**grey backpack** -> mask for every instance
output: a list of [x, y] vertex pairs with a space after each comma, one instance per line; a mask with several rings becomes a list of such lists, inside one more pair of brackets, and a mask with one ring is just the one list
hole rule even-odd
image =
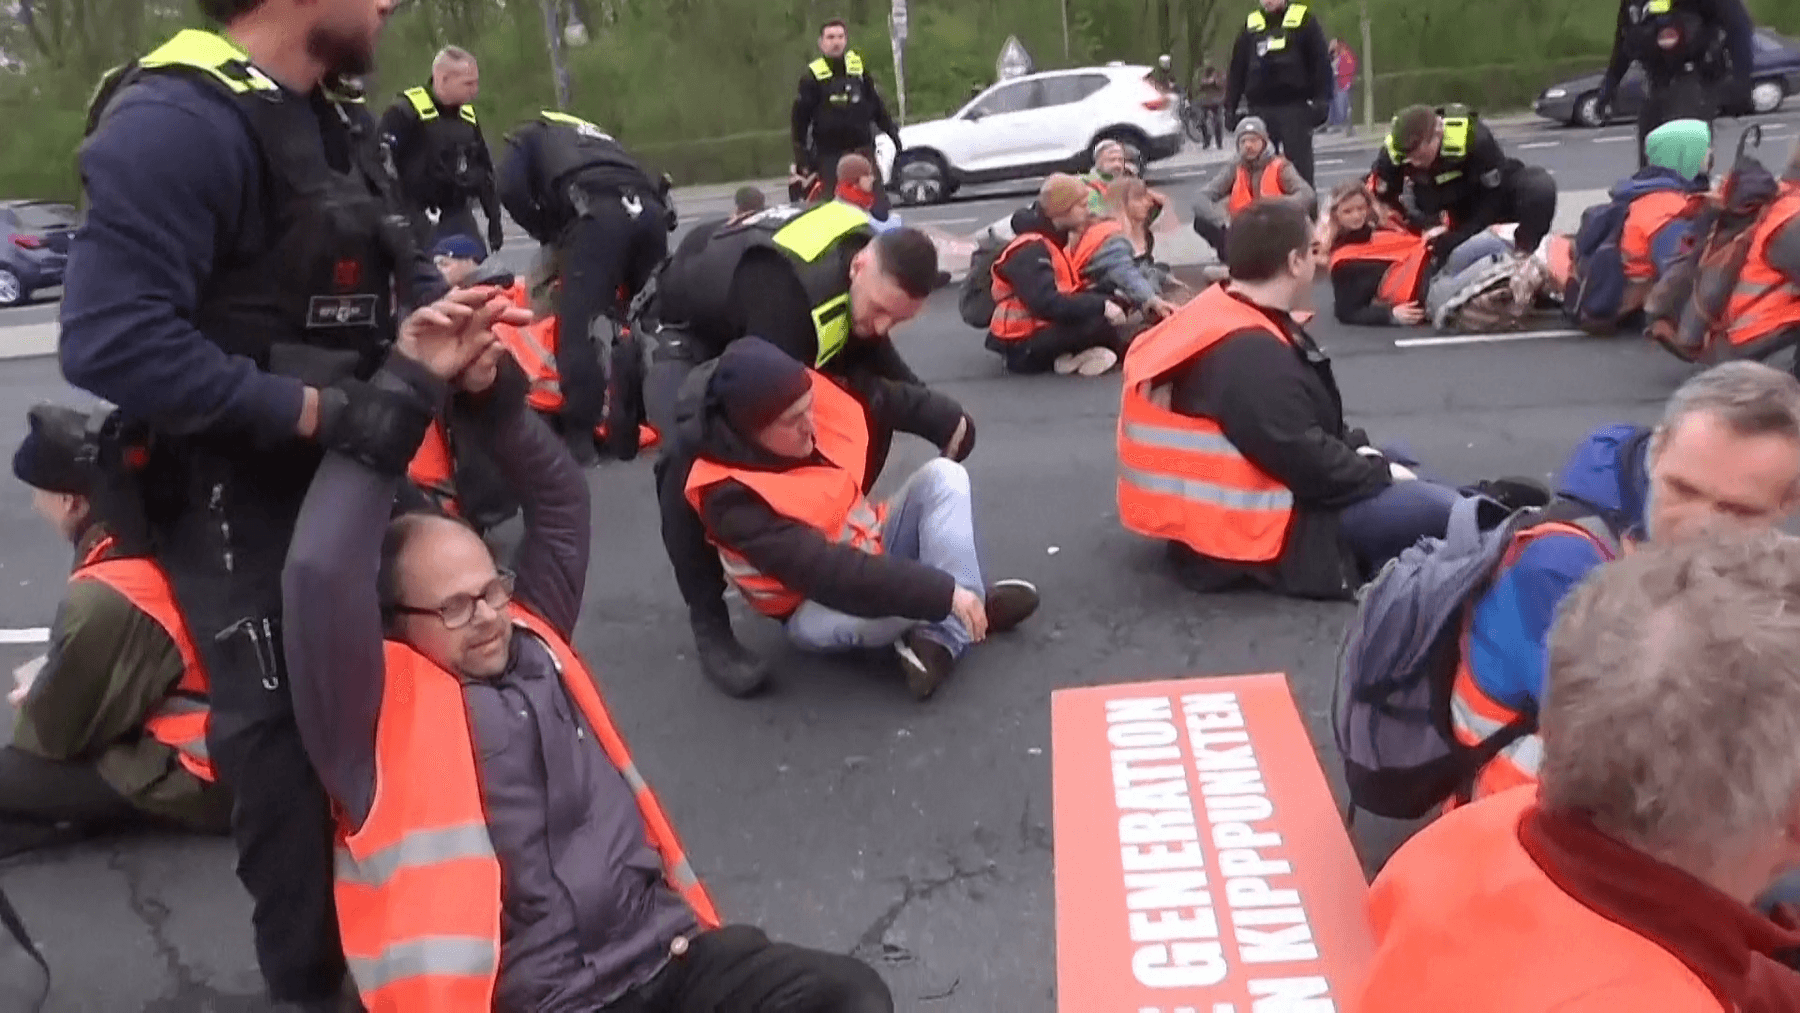
[[1419, 819], [1454, 794], [1466, 799], [1478, 770], [1509, 744], [1536, 730], [1535, 715], [1526, 715], [1473, 748], [1460, 744], [1451, 729], [1450, 696], [1458, 666], [1465, 611], [1485, 590], [1517, 533], [1542, 522], [1561, 521], [1577, 524], [1612, 549], [1618, 543], [1608, 523], [1583, 504], [1561, 499], [1544, 508], [1507, 512], [1499, 503], [1484, 497], [1464, 497], [1453, 508], [1444, 539], [1425, 538], [1392, 561], [1358, 593], [1358, 609], [1341, 646], [1333, 705], [1334, 729], [1354, 812], [1358, 808], [1392, 819]]

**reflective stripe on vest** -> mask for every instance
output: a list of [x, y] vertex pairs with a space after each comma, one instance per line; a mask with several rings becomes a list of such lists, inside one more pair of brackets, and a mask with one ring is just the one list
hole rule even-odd
[[1064, 248], [1052, 239], [1040, 233], [1029, 232], [1012, 239], [996, 258], [990, 268], [992, 283], [991, 291], [995, 309], [990, 319], [990, 331], [996, 339], [1008, 342], [1025, 340], [1050, 326], [1050, 322], [1035, 317], [999, 270], [1017, 251], [1030, 244], [1037, 243], [1043, 246], [1052, 266], [1058, 291], [1067, 294], [1080, 289], [1080, 277]]
[[[845, 73], [851, 77], [862, 77], [865, 72], [864, 64], [859, 54], [851, 50], [847, 50], [844, 55]], [[810, 62], [807, 68], [817, 80], [825, 81], [834, 76], [828, 60], [822, 56]]]
[[425, 87], [415, 86], [404, 90], [402, 94], [410, 103], [421, 122], [429, 122], [438, 118], [439, 114], [434, 100]]
[[[1757, 342], [1770, 338], [1783, 338], [1790, 328], [1800, 327], [1800, 288], [1768, 260], [1768, 245], [1778, 231], [1800, 214], [1800, 185], [1785, 183], [1784, 193], [1773, 202], [1755, 226], [1755, 232], [1723, 316], [1731, 358], [1750, 356]], [[1703, 275], [1698, 285], [1705, 286], [1707, 279]]]
[[1282, 555], [1294, 510], [1293, 493], [1240, 453], [1212, 419], [1179, 415], [1164, 406], [1169, 375], [1204, 354], [1224, 337], [1250, 330], [1262, 331], [1285, 343], [1289, 340], [1265, 315], [1228, 294], [1223, 286], [1211, 286], [1170, 317], [1136, 338], [1127, 354], [1117, 442], [1119, 461], [1117, 494], [1122, 526], [1143, 536], [1180, 542], [1205, 557], [1243, 563], [1268, 563]]
[[1281, 169], [1287, 162], [1280, 156], [1274, 156], [1260, 174], [1257, 186], [1253, 192], [1248, 168], [1240, 163], [1238, 167], [1228, 204], [1228, 216], [1235, 216], [1259, 197], [1287, 195], [1281, 184]]
[[1461, 159], [1467, 154], [1472, 122], [1468, 116], [1449, 116], [1442, 120], [1443, 137], [1440, 147], [1440, 158]]
[[143, 558], [99, 559], [101, 551], [111, 547], [110, 539], [91, 552], [86, 563], [71, 574], [70, 580], [91, 580], [107, 585], [159, 625], [175, 645], [184, 670], [170, 694], [151, 711], [145, 722], [145, 732], [174, 751], [180, 764], [195, 776], [210, 783], [217, 779], [205, 741], [210, 717], [209, 695], [210, 685], [201, 658], [165, 575], [151, 560]]
[[280, 92], [279, 86], [249, 62], [247, 55], [224, 36], [196, 29], [185, 29], [138, 61], [138, 66], [147, 69], [174, 67], [189, 67], [207, 72], [235, 94], [259, 91]]
[[1379, 262], [1388, 264], [1375, 299], [1391, 307], [1419, 300], [1429, 256], [1429, 245], [1422, 236], [1396, 229], [1375, 229], [1367, 242], [1345, 244], [1332, 251], [1329, 263], [1330, 270], [1335, 271], [1344, 264], [1363, 262]]
[[500, 323], [494, 324], [493, 333], [508, 349], [520, 366], [529, 383], [528, 404], [539, 412], [557, 413], [563, 408], [564, 400], [557, 363], [560, 338], [559, 318], [550, 315], [522, 327]]
[[1068, 256], [1071, 268], [1078, 280], [1084, 276], [1088, 266], [1093, 257], [1108, 239], [1123, 232], [1123, 226], [1118, 220], [1108, 218], [1092, 222], [1083, 233]]
[[[390, 640], [384, 649], [385, 682], [376, 734], [377, 794], [367, 819], [354, 833], [339, 832], [335, 890], [342, 940], [353, 978], [369, 1013], [425, 1013], [491, 1010], [501, 951], [501, 870], [487, 830], [473, 739], [460, 682], [408, 647]], [[705, 929], [721, 924], [714, 905], [695, 874], [663, 810], [633, 762], [600, 697], [590, 672], [566, 642], [548, 625], [515, 603], [508, 610], [521, 635], [534, 636], [548, 648], [568, 693], [611, 762], [631, 788], [651, 843], [661, 854], [668, 882], [690, 906]]]
[[[868, 231], [871, 223], [866, 212], [838, 201], [828, 201], [796, 217], [773, 234], [771, 241], [785, 252], [807, 265], [817, 264], [838, 242], [855, 233]], [[817, 338], [818, 354], [813, 366], [820, 369], [840, 352], [850, 337], [852, 321], [847, 287], [845, 292], [818, 303], [811, 310]]]

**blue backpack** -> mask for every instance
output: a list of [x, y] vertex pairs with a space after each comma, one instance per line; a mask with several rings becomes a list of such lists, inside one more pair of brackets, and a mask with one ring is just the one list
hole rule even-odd
[[1632, 181], [1638, 185], [1615, 187], [1608, 203], [1591, 207], [1583, 212], [1579, 227], [1572, 241], [1572, 269], [1562, 300], [1563, 315], [1571, 324], [1589, 333], [1606, 334], [1616, 329], [1624, 302], [1627, 285], [1622, 241], [1624, 229], [1634, 199], [1659, 191], [1685, 191], [1686, 187], [1675, 179]]

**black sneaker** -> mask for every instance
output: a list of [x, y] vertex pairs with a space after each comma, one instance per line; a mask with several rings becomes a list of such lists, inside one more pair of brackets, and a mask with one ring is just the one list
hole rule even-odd
[[895, 645], [909, 689], [918, 701], [928, 699], [949, 676], [956, 662], [948, 648], [917, 630], [913, 630], [904, 635]]
[[770, 673], [765, 663], [737, 640], [727, 619], [722, 622], [714, 618], [703, 618], [696, 613], [692, 618], [692, 628], [699, 661], [705, 677], [724, 693], [735, 698], [745, 698], [760, 692], [767, 684]]
[[1039, 608], [1040, 598], [1038, 590], [1032, 583], [1021, 579], [1008, 579], [995, 582], [987, 588], [985, 604], [989, 633], [1003, 633], [1012, 630], [1033, 614]]

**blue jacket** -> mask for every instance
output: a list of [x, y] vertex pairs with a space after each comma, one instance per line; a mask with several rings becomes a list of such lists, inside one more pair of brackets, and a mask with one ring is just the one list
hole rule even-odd
[[[1588, 573], [1606, 561], [1597, 548], [1585, 537], [1557, 534], [1535, 539], [1476, 603], [1467, 658], [1475, 682], [1492, 699], [1515, 710], [1535, 709], [1542, 697], [1546, 674], [1548, 637], [1559, 603]], [[1645, 445], [1642, 428], [1615, 424], [1598, 430], [1577, 447], [1559, 479], [1558, 494], [1579, 500], [1612, 515], [1628, 531], [1641, 531], [1648, 494], [1647, 468], [1640, 462], [1627, 467], [1626, 454]]]
[[[1611, 201], [1623, 201], [1628, 204], [1651, 193], [1666, 191], [1689, 193], [1705, 189], [1701, 185], [1682, 176], [1676, 170], [1655, 166], [1649, 166], [1616, 184], [1608, 193]], [[1680, 253], [1691, 223], [1681, 218], [1660, 229], [1651, 239], [1650, 255], [1658, 278], [1665, 274]]]

